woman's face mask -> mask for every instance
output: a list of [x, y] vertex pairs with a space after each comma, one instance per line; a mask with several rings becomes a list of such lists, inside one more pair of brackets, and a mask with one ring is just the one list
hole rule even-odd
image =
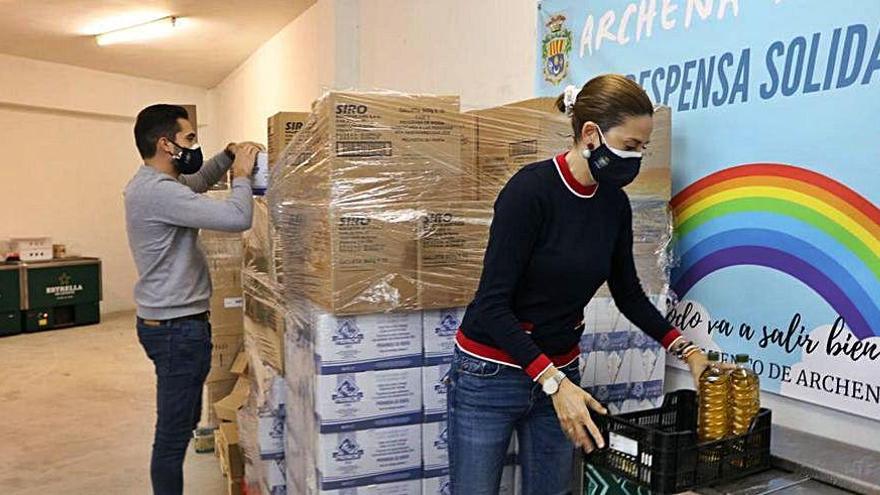
[[589, 152], [589, 156], [586, 156], [590, 170], [595, 180], [600, 184], [622, 189], [634, 181], [640, 170], [642, 156], [641, 152], [621, 150], [610, 146], [600, 128], [599, 130], [600, 144], [598, 148]]

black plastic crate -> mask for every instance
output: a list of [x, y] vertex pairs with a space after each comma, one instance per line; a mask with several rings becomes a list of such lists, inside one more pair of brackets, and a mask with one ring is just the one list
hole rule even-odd
[[614, 416], [593, 416], [604, 435], [607, 447], [587, 458], [586, 462], [600, 467], [649, 489], [655, 494], [673, 494], [701, 487], [728, 482], [770, 468], [771, 411], [762, 408], [752, 424], [748, 434], [713, 442], [699, 443], [697, 435], [697, 399], [695, 391], [683, 390], [667, 394], [660, 408]]

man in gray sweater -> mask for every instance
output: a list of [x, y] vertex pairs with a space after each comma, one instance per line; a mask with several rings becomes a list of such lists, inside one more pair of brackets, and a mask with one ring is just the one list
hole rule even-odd
[[[221, 153], [203, 163], [195, 132], [184, 108], [172, 105], [153, 105], [139, 112], [134, 130], [136, 145], [144, 162], [125, 189], [126, 224], [129, 243], [139, 275], [134, 293], [137, 306], [137, 329], [140, 342], [154, 364], [157, 377], [157, 418], [151, 463], [152, 486], [155, 495], [180, 495], [183, 490], [183, 464], [187, 446], [200, 417], [202, 389], [211, 365], [211, 329], [208, 311], [212, 288], [206, 260], [198, 245], [198, 229], [238, 232], [250, 229], [252, 218], [251, 174], [260, 145], [252, 143], [231, 144]], [[234, 176], [231, 192], [226, 200], [216, 200], [202, 194], [223, 177], [231, 167]]]

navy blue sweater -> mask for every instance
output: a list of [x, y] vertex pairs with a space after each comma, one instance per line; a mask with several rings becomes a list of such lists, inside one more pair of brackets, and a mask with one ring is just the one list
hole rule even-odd
[[652, 337], [667, 346], [679, 335], [646, 296], [637, 277], [633, 256], [632, 212], [627, 194], [619, 189], [597, 186], [585, 187], [572, 176], [563, 154], [555, 158], [526, 166], [513, 176], [498, 196], [480, 283], [475, 298], [467, 309], [457, 340], [460, 349], [484, 358], [523, 368], [534, 379], [553, 363], [560, 366], [577, 359], [579, 342], [583, 329], [583, 308], [606, 280], [616, 305], [629, 320]]

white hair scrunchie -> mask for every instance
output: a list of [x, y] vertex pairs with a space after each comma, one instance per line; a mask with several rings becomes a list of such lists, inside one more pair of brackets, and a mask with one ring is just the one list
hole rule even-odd
[[573, 85], [568, 85], [564, 91], [564, 102], [565, 106], [566, 114], [570, 116], [573, 114], [573, 108], [576, 102], [579, 92], [579, 88]]

